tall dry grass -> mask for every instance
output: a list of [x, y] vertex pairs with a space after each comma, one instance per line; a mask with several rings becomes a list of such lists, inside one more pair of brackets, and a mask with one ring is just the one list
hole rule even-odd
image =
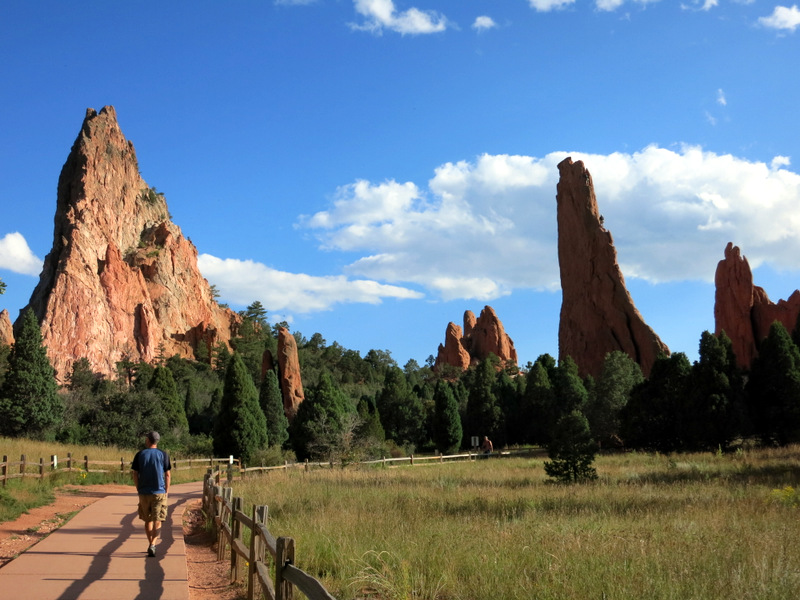
[[622, 599], [795, 599], [800, 588], [800, 511], [789, 502], [780, 501], [774, 490], [796, 489], [800, 477], [800, 447], [721, 456], [709, 454], [678, 455], [622, 454], [597, 458], [598, 483], [566, 487], [547, 483], [541, 459], [505, 459], [399, 468], [276, 472], [234, 484], [235, 495], [244, 497], [245, 505], [268, 504], [270, 531], [296, 539], [298, 566], [319, 577], [340, 600], [362, 598], [438, 600], [575, 599], [597, 598]]

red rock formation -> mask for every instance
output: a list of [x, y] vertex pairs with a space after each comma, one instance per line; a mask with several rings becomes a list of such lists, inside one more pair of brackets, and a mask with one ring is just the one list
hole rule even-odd
[[39, 283], [29, 301], [41, 324], [44, 343], [61, 382], [69, 375], [73, 361], [85, 356], [95, 371], [109, 376], [116, 373], [116, 363], [122, 359], [150, 361], [162, 350], [165, 354], [192, 357], [198, 344], [205, 344], [208, 350], [219, 342], [227, 344], [240, 319], [233, 311], [219, 307], [197, 267], [197, 250], [171, 221], [164, 197], [152, 190], [139, 174], [134, 145], [123, 137], [113, 107], [105, 107], [98, 113], [90, 108], [59, 178], [53, 247], [45, 260]]
[[295, 418], [300, 405], [304, 399], [304, 394], [299, 363], [296, 340], [286, 327], [280, 327], [278, 337], [278, 350], [279, 380], [284, 406], [285, 414], [290, 422]]
[[14, 342], [13, 327], [11, 323], [9, 314], [7, 310], [3, 309], [0, 313], [0, 345], [13, 345]]
[[439, 368], [443, 365], [450, 365], [463, 371], [469, 367], [471, 360], [470, 355], [462, 343], [463, 338], [461, 327], [451, 322], [447, 326], [444, 345], [439, 344], [437, 357], [435, 363], [435, 367]]
[[467, 327], [467, 315], [465, 315], [465, 331], [470, 330], [469, 337], [471, 341], [470, 348], [470, 354], [479, 360], [483, 360], [491, 354], [495, 355], [505, 364], [509, 363], [516, 365], [518, 361], [517, 353], [512, 340], [505, 332], [503, 325], [492, 307], [485, 306], [480, 315], [471, 328]]
[[499, 358], [503, 364], [511, 364], [516, 365], [518, 360], [516, 351], [512, 340], [505, 332], [504, 327], [491, 306], [485, 306], [481, 313], [480, 317], [476, 319], [472, 311], [467, 310], [464, 315], [464, 330], [463, 335], [460, 327], [451, 322], [448, 326], [445, 338], [445, 344], [439, 346], [437, 357], [434, 368], [440, 368], [444, 365], [449, 365], [462, 371], [493, 354]]
[[776, 320], [782, 323], [789, 332], [793, 331], [800, 311], [800, 291], [795, 290], [788, 300], [779, 300], [777, 304], [771, 301], [763, 288], [753, 285], [752, 272], [746, 257], [742, 256], [739, 248], [728, 242], [724, 254], [725, 258], [718, 263], [715, 275], [715, 334], [719, 335], [723, 330], [731, 340], [733, 349], [740, 367], [749, 368], [757, 354], [757, 345], [768, 335], [770, 326]]
[[559, 358], [570, 356], [577, 363], [581, 375], [591, 374], [596, 377], [601, 373], [605, 355], [614, 350], [624, 351], [639, 364], [646, 376], [659, 354], [669, 354], [669, 349], [646, 323], [634, 305], [617, 262], [616, 253], [611, 234], [602, 225], [590, 173], [581, 161], [575, 162], [568, 158], [559, 164], [560, 179], [557, 188], [558, 250], [562, 291], [562, 304], [559, 328]]

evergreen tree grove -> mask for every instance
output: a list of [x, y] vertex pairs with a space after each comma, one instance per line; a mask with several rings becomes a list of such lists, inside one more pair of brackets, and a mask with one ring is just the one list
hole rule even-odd
[[63, 412], [63, 404], [58, 392], [58, 385], [55, 379], [55, 372], [47, 356], [46, 349], [43, 345], [41, 332], [38, 321], [32, 310], [28, 309], [23, 316], [22, 326], [9, 357], [8, 370], [0, 396], [0, 413], [3, 417], [0, 421], [0, 430], [5, 435], [15, 436], [26, 435], [38, 438], [50, 427], [60, 422]]
[[748, 396], [750, 415], [756, 433], [765, 444], [785, 445], [800, 441], [800, 350], [792, 341], [786, 329], [781, 323], [776, 321], [771, 325], [768, 337], [759, 345], [759, 355], [754, 361], [748, 386]]

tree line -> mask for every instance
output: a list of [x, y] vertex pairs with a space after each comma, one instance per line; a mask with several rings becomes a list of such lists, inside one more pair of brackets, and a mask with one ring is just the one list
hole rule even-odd
[[[748, 439], [770, 446], [800, 442], [800, 334], [796, 327], [791, 336], [779, 321], [773, 324], [750, 370], [739, 369], [729, 338], [705, 332], [700, 336], [698, 360], [691, 364], [684, 352], [658, 358], [647, 378], [627, 353], [610, 352], [598, 377], [581, 377], [573, 359], [557, 360], [545, 353], [521, 369], [491, 357], [463, 372], [445, 368], [434, 371], [432, 355], [423, 366], [411, 359], [401, 368], [387, 350], [371, 350], [363, 356], [315, 333], [309, 340], [295, 332], [306, 397], [291, 424], [286, 419], [276, 371], [261, 372], [264, 350], [276, 351], [278, 324], [270, 326], [263, 306], [257, 301], [240, 313], [244, 321], [230, 349], [221, 344], [209, 354], [201, 348], [194, 360], [162, 356], [153, 364], [120, 361], [115, 378], [94, 374], [86, 358], [75, 361], [66, 385], [59, 388], [44, 348], [38, 322], [31, 311], [26, 312], [15, 345], [0, 348], [0, 434], [11, 436], [27, 436], [64, 442], [137, 447], [145, 430], [162, 431], [162, 444], [175, 452], [240, 456], [248, 463], [274, 464], [289, 459], [352, 461], [375, 457], [437, 451], [445, 453], [468, 447], [473, 436], [489, 436], [496, 447], [539, 444], [565, 456], [581, 446], [584, 458], [595, 448], [626, 447], [664, 452], [729, 449]], [[590, 460], [553, 461], [551, 469], [589, 469]]]

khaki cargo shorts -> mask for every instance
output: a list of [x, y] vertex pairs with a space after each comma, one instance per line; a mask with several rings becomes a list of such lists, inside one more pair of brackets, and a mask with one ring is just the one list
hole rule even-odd
[[138, 514], [139, 518], [144, 521], [162, 521], [166, 520], [168, 511], [167, 494], [139, 494]]

